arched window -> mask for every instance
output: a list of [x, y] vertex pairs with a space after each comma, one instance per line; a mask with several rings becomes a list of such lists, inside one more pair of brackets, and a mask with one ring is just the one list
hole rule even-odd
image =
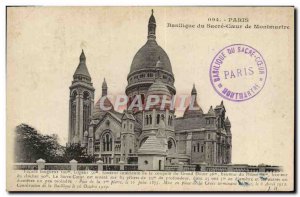
[[197, 145], [197, 152], [199, 152], [200, 146], [198, 142]]
[[103, 151], [106, 151], [106, 142], [104, 137], [103, 140]]
[[172, 126], [173, 119], [172, 116], [169, 116], [168, 121], [168, 125]]
[[167, 144], [168, 145], [168, 149], [169, 153], [174, 154], [172, 153], [176, 153], [176, 143], [174, 139], [173, 138], [169, 138]]
[[145, 103], [145, 95], [143, 94], [141, 94], [141, 99], [143, 106]]
[[105, 135], [106, 145], [106, 150], [109, 151], [110, 145], [110, 139], [108, 134]]
[[148, 73], [147, 76], [149, 77], [153, 77], [153, 73]]
[[157, 119], [156, 117], [157, 121], [156, 119], [156, 124], [159, 124], [160, 120], [160, 114], [157, 114]]
[[173, 145], [171, 140], [169, 140], [168, 143], [168, 149], [171, 149]]
[[148, 115], [146, 115], [145, 120], [147, 126], [149, 124], [148, 120], [149, 122], [148, 117]]
[[112, 137], [110, 133], [105, 133], [107, 134], [104, 134], [102, 138], [103, 144], [103, 151], [112, 151]]
[[112, 138], [110, 138], [109, 141], [109, 151], [112, 151]]
[[151, 126], [152, 124], [152, 115], [149, 115], [149, 122]]

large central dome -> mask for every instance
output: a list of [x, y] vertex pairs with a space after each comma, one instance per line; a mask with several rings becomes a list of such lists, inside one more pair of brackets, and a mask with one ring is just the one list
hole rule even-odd
[[128, 84], [125, 91], [127, 96], [129, 97], [129, 102], [134, 99], [136, 95], [141, 95], [142, 99], [146, 96], [149, 88], [155, 81], [158, 72], [160, 73], [161, 83], [167, 88], [171, 95], [176, 95], [176, 90], [174, 84], [175, 79], [173, 74], [170, 60], [166, 52], [160, 47], [156, 41], [156, 21], [152, 11], [148, 24], [148, 32], [147, 41], [138, 51], [135, 55], [132, 62], [129, 73], [127, 77]]
[[138, 51], [134, 57], [131, 65], [130, 74], [136, 71], [143, 69], [147, 69], [151, 68], [155, 69], [156, 63], [158, 59], [160, 59], [162, 63], [162, 64], [161, 68], [165, 71], [172, 73], [172, 69], [170, 61], [168, 56], [164, 50], [159, 46], [155, 40], [153, 40], [149, 39], [143, 47]]

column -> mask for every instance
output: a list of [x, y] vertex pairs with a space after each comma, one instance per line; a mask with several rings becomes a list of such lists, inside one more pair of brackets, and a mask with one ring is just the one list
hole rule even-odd
[[79, 140], [80, 144], [83, 143], [83, 96], [81, 92], [79, 102], [80, 103], [79, 112], [79, 118], [80, 116], [79, 121]]
[[125, 167], [124, 162], [125, 161], [121, 161], [119, 162], [120, 166], [120, 171], [124, 171], [124, 165]]
[[215, 141], [213, 143], [213, 162], [214, 164], [217, 163], [217, 145]]
[[77, 164], [78, 162], [77, 161], [73, 159], [74, 160], [72, 160], [69, 162], [71, 166], [71, 170], [76, 171], [77, 169]]
[[152, 128], [153, 128], [156, 123], [156, 116], [155, 118], [156, 114], [156, 109], [153, 109], [152, 112], [152, 126], [151, 124]]
[[44, 170], [45, 168], [45, 160], [41, 159], [38, 159], [36, 162], [38, 166], [38, 170]]
[[179, 171], [183, 171], [183, 169], [184, 163], [182, 162], [177, 163], [179, 164], [178, 172]]
[[[90, 103], [90, 117], [93, 113], [93, 109], [94, 111], [93, 107], [94, 109], [94, 98], [91, 98]], [[92, 92], [91, 95], [93, 94]]]
[[192, 134], [190, 131], [187, 136], [186, 145], [186, 154], [191, 155], [192, 143]]
[[79, 120], [80, 110], [79, 112], [80, 105], [79, 101], [80, 97], [79, 94], [77, 94], [76, 99], [76, 114], [75, 125], [75, 129], [74, 136], [72, 137], [76, 136], [77, 141], [74, 142], [77, 143], [78, 143], [79, 139]]
[[99, 160], [96, 162], [98, 167], [98, 171], [103, 171], [103, 161], [101, 160]]
[[72, 113], [71, 107], [72, 105], [71, 104], [72, 100], [71, 102], [71, 97], [70, 95], [69, 102], [69, 128], [68, 139], [68, 143], [71, 143], [72, 137], [72, 127], [71, 122], [72, 124], [71, 116], [72, 118], [71, 111]]
[[165, 123], [166, 127], [169, 127], [168, 121], [169, 119], [169, 110], [167, 108], [166, 112]]
[[145, 123], [145, 112], [143, 110], [142, 115], [142, 123], [144, 129]]

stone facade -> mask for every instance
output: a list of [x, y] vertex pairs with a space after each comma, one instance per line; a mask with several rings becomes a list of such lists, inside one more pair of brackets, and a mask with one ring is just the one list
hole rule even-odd
[[[108, 92], [108, 88], [105, 78], [102, 87], [102, 97], [94, 104], [94, 90], [85, 61], [85, 56], [83, 51], [80, 57], [80, 63], [75, 72], [70, 90], [70, 101], [69, 143], [79, 143], [87, 148], [87, 153], [109, 164], [123, 162], [128, 163], [138, 163], [141, 170], [161, 170], [167, 165], [182, 163], [187, 164], [205, 164], [214, 165], [231, 163], [231, 125], [229, 119], [225, 117], [226, 110], [223, 102], [214, 108], [211, 106], [208, 112], [205, 114], [197, 102], [197, 92], [194, 85], [191, 92], [193, 105], [197, 110], [186, 108], [183, 117], [175, 117], [175, 111], [167, 105], [162, 109], [157, 106], [142, 110], [135, 108], [121, 112], [115, 111], [111, 102], [106, 96]], [[143, 102], [152, 95], [164, 96], [170, 100], [177, 93], [174, 84], [175, 79], [170, 60], [166, 52], [156, 43], [156, 21], [152, 13], [148, 25], [148, 31], [147, 42], [135, 55], [127, 78], [128, 84], [125, 91], [129, 99], [128, 106], [140, 95]], [[104, 110], [103, 106], [110, 109]]]

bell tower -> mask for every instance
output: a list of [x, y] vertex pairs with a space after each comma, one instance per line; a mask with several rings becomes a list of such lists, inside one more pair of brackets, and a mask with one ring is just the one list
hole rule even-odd
[[73, 80], [71, 86], [69, 87], [70, 91], [69, 106], [69, 127], [68, 144], [79, 144], [84, 145], [84, 132], [88, 131], [90, 119], [93, 110], [94, 98], [94, 89], [89, 72], [86, 65], [86, 59], [83, 49], [80, 57], [80, 61], [78, 66], [73, 76]]

